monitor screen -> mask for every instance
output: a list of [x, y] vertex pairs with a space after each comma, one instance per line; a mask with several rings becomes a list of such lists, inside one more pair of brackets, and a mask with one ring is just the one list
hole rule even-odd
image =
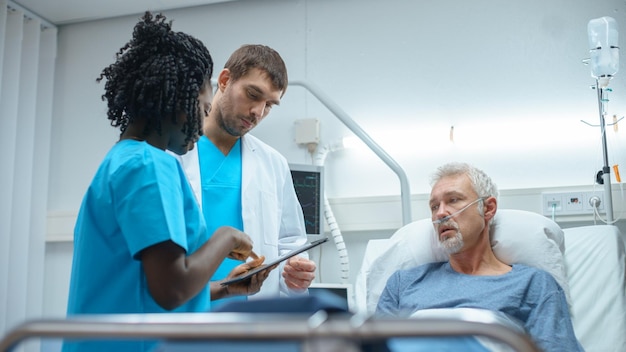
[[324, 200], [324, 180], [323, 167], [319, 166], [304, 164], [289, 164], [293, 181], [294, 188], [303, 212], [307, 235], [311, 241], [318, 239], [324, 236], [324, 230], [323, 225], [325, 220], [323, 212]]

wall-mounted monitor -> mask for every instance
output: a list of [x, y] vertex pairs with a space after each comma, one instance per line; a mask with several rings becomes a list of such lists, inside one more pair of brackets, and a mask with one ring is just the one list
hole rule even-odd
[[324, 226], [325, 221], [323, 207], [324, 209], [324, 176], [323, 167], [314, 165], [304, 164], [290, 164], [289, 165], [295, 191], [303, 211], [307, 234], [310, 241], [317, 240], [324, 236]]

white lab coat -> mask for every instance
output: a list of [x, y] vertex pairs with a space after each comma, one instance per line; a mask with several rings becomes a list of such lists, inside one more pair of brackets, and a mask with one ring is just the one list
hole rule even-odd
[[[307, 242], [306, 230], [301, 206], [296, 195], [289, 167], [285, 158], [278, 152], [252, 135], [247, 134], [241, 138], [242, 150], [242, 203], [243, 231], [253, 239], [255, 253], [266, 256], [266, 262], [303, 245]], [[200, 206], [202, 199], [198, 150], [197, 146], [192, 150], [179, 158]], [[292, 294], [296, 293], [288, 290], [281, 275], [285, 262], [278, 268], [273, 270], [262, 286], [261, 291], [252, 297], [256, 298]], [[299, 254], [308, 258], [307, 253]]]

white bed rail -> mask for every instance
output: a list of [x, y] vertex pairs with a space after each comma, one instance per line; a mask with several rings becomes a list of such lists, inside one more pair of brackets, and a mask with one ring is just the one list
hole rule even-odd
[[540, 351], [524, 331], [488, 311], [481, 311], [476, 314], [459, 313], [435, 318], [422, 319], [376, 318], [358, 315], [327, 315], [323, 310], [311, 315], [287, 314], [215, 313], [119, 315], [84, 316], [66, 319], [45, 319], [28, 321], [10, 331], [0, 342], [0, 352], [9, 352], [27, 339], [37, 338], [92, 339], [112, 338], [121, 339], [218, 340], [253, 340], [266, 341], [279, 339], [307, 341], [326, 338], [337, 338], [362, 342], [379, 340], [394, 337], [447, 336], [480, 336], [490, 338], [503, 343], [520, 352], [536, 352]]

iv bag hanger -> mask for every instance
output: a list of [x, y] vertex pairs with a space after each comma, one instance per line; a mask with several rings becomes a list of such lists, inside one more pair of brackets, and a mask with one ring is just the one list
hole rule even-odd
[[[612, 126], [617, 125], [619, 121], [620, 121], [625, 118], [623, 117], [618, 118], [620, 119], [615, 120], [615, 122], [611, 123], [606, 123], [606, 126]], [[592, 124], [588, 122], [581, 119], [580, 121], [584, 123], [589, 126], [594, 127], [600, 127], [600, 124]]]

